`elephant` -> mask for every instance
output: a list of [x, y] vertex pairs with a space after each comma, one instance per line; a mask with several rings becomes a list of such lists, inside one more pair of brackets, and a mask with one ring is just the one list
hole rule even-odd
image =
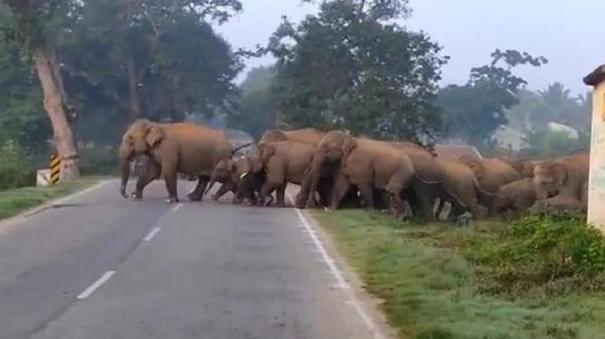
[[189, 198], [194, 201], [201, 201], [206, 186], [213, 168], [220, 160], [231, 157], [233, 150], [228, 140], [223, 132], [193, 123], [157, 123], [144, 119], [139, 119], [130, 125], [123, 137], [119, 150], [119, 156], [121, 172], [121, 195], [126, 198], [126, 190], [130, 172], [129, 164], [132, 159], [141, 155], [147, 155], [150, 160], [144, 175], [137, 180], [136, 189], [132, 196], [136, 199], [141, 199], [143, 195], [143, 189], [150, 182], [160, 177], [164, 179], [168, 193], [167, 202], [173, 203], [179, 201], [177, 191], [177, 173], [180, 172], [198, 177], [197, 187], [189, 194]]
[[553, 213], [582, 212], [586, 212], [587, 206], [583, 204], [583, 202], [570, 195], [558, 195], [550, 198], [538, 200], [535, 203], [530, 209], [530, 212], [535, 213]]
[[517, 214], [525, 211], [532, 207], [536, 201], [536, 197], [533, 186], [533, 178], [523, 178], [511, 183], [501, 186], [494, 200], [493, 208], [496, 213], [500, 213], [510, 211]]
[[276, 190], [277, 196], [277, 207], [285, 207], [285, 190], [288, 183], [301, 184], [314, 155], [316, 148], [310, 144], [291, 141], [278, 141], [274, 142], [264, 142], [257, 145], [258, 160], [252, 163], [252, 172], [257, 173], [264, 170], [266, 177], [261, 189], [260, 199], [264, 201], [268, 197]]
[[432, 151], [420, 145], [410, 142], [390, 142], [394, 147], [408, 156], [413, 164], [415, 174], [413, 188], [405, 192], [411, 207], [415, 215], [422, 213], [425, 218], [432, 221], [435, 217], [433, 210], [433, 206], [435, 201], [439, 195], [441, 188], [443, 174], [441, 169], [436, 160], [435, 155]]
[[585, 153], [581, 153], [544, 162], [537, 164], [534, 168], [533, 184], [537, 199], [542, 200], [554, 197], [560, 195], [564, 195], [579, 201], [583, 199], [586, 184], [588, 180], [589, 166], [589, 156]]
[[501, 186], [512, 182], [521, 179], [521, 174], [516, 170], [507, 162], [498, 158], [491, 158], [475, 159], [468, 156], [462, 156], [457, 160], [472, 169], [483, 190], [494, 193], [498, 192], [498, 191]]
[[[385, 190], [389, 195], [391, 207], [401, 208], [405, 205], [400, 196], [401, 191], [411, 186], [414, 175], [413, 165], [408, 157], [387, 142], [361, 138], [356, 138], [343, 131], [335, 130], [327, 133], [320, 143], [314, 155], [309, 174], [310, 178], [303, 189], [308, 192], [313, 192], [317, 189], [320, 178], [325, 172], [326, 165], [333, 166], [337, 171], [332, 199], [331, 208], [336, 209], [353, 186], [358, 188], [365, 206], [371, 208], [375, 207], [375, 190]], [[308, 196], [307, 205], [309, 205], [310, 196]]]
[[316, 129], [312, 128], [304, 128], [306, 129], [290, 130], [289, 131], [283, 130], [277, 130], [275, 129], [266, 131], [261, 138], [258, 143], [260, 144], [268, 142], [281, 141], [291, 141], [309, 144], [313, 145], [317, 145], [321, 140], [324, 137], [325, 133]]
[[241, 177], [246, 175], [250, 171], [251, 167], [250, 161], [248, 157], [241, 157], [237, 159], [226, 158], [219, 161], [214, 168], [211, 174], [211, 181], [205, 193], [208, 193], [217, 181], [222, 184], [218, 191], [211, 197], [215, 201], [219, 200], [222, 196], [228, 192], [232, 192], [234, 194], [233, 203], [240, 203], [244, 196], [249, 198], [250, 194], [245, 194], [241, 191], [238, 191]]
[[458, 161], [445, 159], [438, 157], [435, 162], [442, 172], [441, 183], [441, 191], [439, 197], [442, 202], [449, 201], [452, 205], [452, 217], [460, 216], [467, 209], [475, 218], [479, 218], [483, 214], [479, 201], [486, 201], [491, 203], [495, 197], [495, 193], [488, 192], [483, 190], [474, 173], [469, 167]]

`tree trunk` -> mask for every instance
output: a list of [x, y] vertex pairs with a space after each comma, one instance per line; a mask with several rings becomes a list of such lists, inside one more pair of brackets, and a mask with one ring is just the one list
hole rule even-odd
[[42, 47], [33, 49], [33, 51], [37, 73], [43, 90], [44, 96], [43, 104], [51, 122], [53, 130], [55, 144], [60, 157], [62, 158], [61, 177], [61, 181], [67, 181], [79, 177], [78, 154], [73, 133], [67, 119], [64, 104], [66, 98], [63, 97], [64, 90], [61, 87], [62, 84], [61, 79], [57, 79], [60, 75], [53, 54], [47, 49]]
[[134, 59], [131, 55], [127, 59], [126, 65], [128, 74], [129, 92], [129, 96], [128, 123], [132, 123], [135, 120], [140, 117], [141, 110], [138, 86], [140, 79], [136, 67]]

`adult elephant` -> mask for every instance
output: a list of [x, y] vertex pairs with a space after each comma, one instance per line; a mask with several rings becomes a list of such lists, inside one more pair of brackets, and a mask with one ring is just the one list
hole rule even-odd
[[306, 129], [288, 130], [279, 130], [277, 129], [267, 130], [263, 135], [259, 141], [259, 145], [260, 144], [268, 142], [283, 141], [292, 141], [296, 142], [309, 144], [313, 145], [317, 145], [325, 135], [326, 133], [313, 128], [304, 128]]
[[458, 161], [466, 165], [473, 171], [483, 190], [493, 193], [497, 193], [500, 187], [504, 185], [515, 181], [521, 179], [521, 174], [507, 162], [498, 158], [489, 158], [477, 159], [466, 156], [461, 156]]
[[232, 153], [232, 147], [223, 132], [193, 123], [157, 123], [143, 119], [134, 122], [128, 129], [124, 135], [119, 150], [120, 165], [122, 175], [120, 192], [123, 197], [127, 197], [126, 190], [130, 169], [129, 162], [135, 157], [143, 154], [148, 156], [150, 160], [144, 175], [137, 180], [136, 189], [131, 195], [136, 199], [141, 199], [143, 195], [143, 190], [148, 183], [160, 177], [164, 179], [168, 193], [167, 201], [173, 203], [178, 201], [177, 186], [177, 173], [181, 172], [198, 178], [198, 183], [195, 189], [188, 195], [191, 200], [196, 201], [201, 200], [212, 170], [219, 160], [231, 157]]
[[[392, 200], [390, 205], [399, 207], [403, 205], [399, 195], [402, 190], [411, 186], [414, 175], [413, 165], [408, 157], [387, 142], [361, 138], [355, 138], [346, 132], [337, 130], [328, 132], [319, 144], [314, 156], [309, 173], [308, 187], [304, 188], [306, 192], [315, 192], [321, 176], [325, 174], [326, 163], [338, 163], [338, 166], [333, 166], [337, 171], [331, 208], [337, 208], [352, 186], [358, 187], [362, 199], [367, 207], [374, 208], [374, 189], [387, 190]], [[310, 194], [307, 198], [307, 205], [312, 204]]]
[[589, 154], [582, 153], [539, 163], [534, 168], [533, 184], [537, 199], [541, 200], [554, 197], [559, 195], [566, 196], [581, 201], [584, 199], [586, 184], [588, 180], [589, 166]]

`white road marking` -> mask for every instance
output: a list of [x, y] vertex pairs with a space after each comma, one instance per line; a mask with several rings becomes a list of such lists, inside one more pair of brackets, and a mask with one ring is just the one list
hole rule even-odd
[[156, 227], [152, 229], [143, 240], [143, 241], [147, 242], [151, 241], [156, 234], [160, 231], [160, 227]]
[[78, 294], [77, 299], [82, 300], [87, 298], [91, 295], [100, 287], [112, 277], [116, 272], [114, 271], [107, 271], [107, 272], [91, 285], [86, 289], [79, 295]]
[[[371, 332], [374, 339], [383, 339], [385, 338], [373, 321], [364, 310], [361, 304], [355, 295], [353, 290], [349, 283], [344, 278], [342, 273], [336, 264], [333, 258], [329, 255], [318, 236], [318, 234], [311, 225], [300, 209], [294, 208], [301, 222], [305, 229], [303, 232], [309, 236], [317, 250], [321, 256], [324, 264], [327, 266], [328, 270], [335, 279], [337, 284], [329, 287], [333, 289], [343, 289], [347, 295], [348, 299], [347, 304], [351, 305], [369, 330]], [[293, 202], [292, 196], [288, 193], [288, 198]]]
[[175, 212], [177, 211], [185, 205], [182, 203], [178, 203], [178, 204], [174, 206], [171, 210], [173, 211], [171, 212]]

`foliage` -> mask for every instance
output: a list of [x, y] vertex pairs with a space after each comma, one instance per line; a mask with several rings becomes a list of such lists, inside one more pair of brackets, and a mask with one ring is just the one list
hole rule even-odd
[[[469, 228], [457, 228], [446, 225], [431, 224], [427, 225], [403, 224], [388, 216], [373, 212], [340, 210], [333, 212], [314, 212], [321, 225], [331, 234], [339, 250], [360, 275], [364, 287], [381, 301], [388, 320], [404, 338], [512, 338], [597, 338], [605, 331], [605, 293], [580, 289], [554, 296], [544, 297], [544, 293], [535, 289], [525, 291], [514, 296], [497, 293], [485, 293], [486, 280], [477, 277], [485, 277], [483, 272], [491, 262], [480, 260], [495, 247], [500, 247], [501, 234], [508, 232], [509, 226], [495, 222], [480, 222]], [[567, 248], [577, 248], [580, 253], [589, 253], [583, 249], [583, 244], [593, 243], [595, 233], [581, 229], [573, 232], [548, 230], [547, 222], [543, 220], [540, 232], [548, 232], [548, 237], [540, 237], [532, 244], [541, 244], [573, 239], [579, 240]], [[548, 246], [543, 246], [544, 252], [535, 249], [534, 256], [537, 260], [548, 253]], [[519, 243], [525, 240], [522, 231], [517, 231]], [[597, 256], [587, 255], [590, 262], [597, 263]], [[530, 226], [516, 225], [522, 230], [530, 230]], [[527, 250], [518, 245], [521, 252]], [[587, 263], [587, 268], [596, 267]]]
[[533, 57], [526, 52], [522, 53], [514, 50], [501, 51], [497, 48], [491, 55], [492, 59], [491, 64], [471, 69], [468, 82], [464, 85], [448, 85], [439, 92], [439, 105], [445, 113], [444, 125], [448, 136], [463, 139], [476, 146], [484, 149], [492, 146], [492, 134], [500, 126], [508, 123], [504, 112], [519, 103], [516, 93], [526, 84], [525, 80], [513, 74], [512, 69], [520, 65], [529, 65], [537, 67], [548, 62], [544, 57]]
[[526, 139], [526, 143], [530, 146], [522, 151], [525, 156], [553, 157], [562, 156], [582, 151], [588, 151], [590, 146], [590, 139], [588, 134], [580, 133], [578, 139], [570, 137], [569, 133], [565, 131], [537, 130], [529, 133]]
[[381, 137], [396, 137], [419, 138], [434, 136], [440, 126], [439, 114], [433, 103], [440, 74], [440, 67], [447, 60], [439, 55], [441, 48], [422, 32], [412, 32], [397, 24], [395, 20], [408, 14], [407, 1], [364, 1], [335, 0], [322, 2], [318, 14], [309, 16], [297, 26], [285, 19], [271, 38], [268, 49], [277, 59], [276, 65], [280, 118], [292, 127], [342, 127], [357, 133]]
[[255, 138], [258, 139], [265, 130], [275, 127], [277, 116], [277, 111], [276, 109], [277, 101], [274, 89], [275, 78], [273, 69], [268, 67], [259, 67], [250, 70], [246, 78], [240, 86], [241, 93], [239, 99], [237, 109], [231, 110], [227, 117], [227, 124], [232, 128], [243, 130]]
[[80, 150], [80, 167], [82, 175], [114, 175], [118, 174], [118, 151], [116, 147], [96, 147], [94, 148], [84, 148]]
[[584, 216], [536, 216], [527, 217], [514, 223], [510, 230], [501, 233], [497, 240], [480, 244], [482, 255], [476, 259], [485, 266], [479, 271], [484, 283], [480, 288], [484, 293], [504, 293], [512, 295], [524, 294], [532, 290], [551, 295], [562, 295], [583, 290], [594, 291], [605, 291], [605, 239], [600, 231], [586, 224]]
[[[42, 113], [42, 94], [36, 78], [31, 70], [23, 50], [15, 40], [0, 38], [0, 95], [0, 144], [4, 144], [9, 140], [13, 140], [27, 149], [40, 149], [46, 147], [46, 141], [53, 136], [47, 119]], [[5, 19], [0, 18], [0, 30], [9, 24]]]
[[0, 190], [35, 185], [36, 177], [36, 173], [33, 167], [31, 159], [27, 157], [26, 152], [13, 141], [8, 140], [0, 147]]
[[[85, 113], [78, 125], [83, 137], [105, 143], [117, 141], [127, 123], [139, 117], [165, 121], [182, 121], [188, 113], [202, 113], [208, 116], [232, 97], [235, 90], [233, 80], [242, 67], [239, 58], [228, 43], [216, 33], [210, 23], [213, 19], [221, 23], [242, 8], [240, 2], [235, 0], [221, 1], [192, 0], [178, 2], [162, 0], [137, 0], [125, 1], [102, 0], [98, 1], [84, 1], [79, 22], [70, 38], [60, 51], [66, 61], [64, 71], [68, 76], [68, 85]], [[99, 124], [106, 124], [113, 133], [109, 136], [104, 129], [99, 129]]]

